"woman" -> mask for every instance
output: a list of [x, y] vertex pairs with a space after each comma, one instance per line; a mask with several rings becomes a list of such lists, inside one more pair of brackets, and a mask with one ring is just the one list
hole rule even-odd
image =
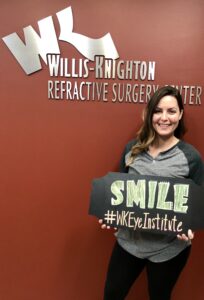
[[[203, 181], [203, 165], [201, 157], [197, 150], [189, 144], [180, 140], [185, 133], [184, 120], [184, 109], [181, 96], [178, 90], [170, 86], [166, 86], [157, 90], [148, 103], [144, 115], [144, 122], [138, 133], [136, 140], [132, 141], [126, 146], [121, 162], [121, 172], [128, 172], [132, 174], [149, 175], [171, 177], [190, 178], [197, 184], [201, 185]], [[127, 229], [121, 228], [116, 234], [117, 241], [114, 247], [110, 261], [106, 281], [104, 295], [104, 300], [123, 300], [127, 295], [132, 285], [144, 268], [146, 268], [148, 281], [148, 289], [150, 300], [169, 300], [174, 286], [189, 257], [191, 246], [191, 241], [194, 235], [190, 229], [187, 236], [183, 234], [176, 237], [166, 234], [155, 234], [147, 232], [139, 232]], [[104, 223], [101, 228], [108, 228]], [[102, 223], [102, 219], [98, 222]]]

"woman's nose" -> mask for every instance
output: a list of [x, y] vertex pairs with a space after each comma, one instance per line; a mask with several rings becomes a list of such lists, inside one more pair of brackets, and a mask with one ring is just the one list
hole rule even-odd
[[161, 117], [162, 120], [166, 120], [168, 117], [167, 116], [167, 112], [163, 111], [165, 112], [162, 112]]

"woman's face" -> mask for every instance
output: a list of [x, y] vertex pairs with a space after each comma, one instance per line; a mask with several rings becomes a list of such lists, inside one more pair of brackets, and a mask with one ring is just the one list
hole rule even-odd
[[174, 132], [178, 125], [183, 113], [183, 111], [180, 111], [177, 100], [174, 96], [167, 95], [162, 98], [161, 99], [156, 107], [152, 117], [152, 124], [155, 131], [157, 135], [163, 138], [168, 138], [175, 134], [174, 133]]

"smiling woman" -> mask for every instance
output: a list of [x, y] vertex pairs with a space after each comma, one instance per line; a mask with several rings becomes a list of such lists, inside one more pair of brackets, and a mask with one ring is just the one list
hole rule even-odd
[[[197, 150], [189, 144], [180, 140], [183, 136], [185, 132], [184, 119], [184, 108], [181, 95], [178, 90], [170, 86], [165, 86], [157, 90], [151, 98], [146, 107], [144, 114], [144, 122], [137, 135], [136, 140], [130, 142], [126, 147], [121, 160], [121, 172], [125, 172], [135, 175], [147, 175], [158, 176], [162, 178], [167, 177], [190, 179], [199, 185], [203, 184], [204, 174], [203, 165], [201, 157]], [[170, 300], [172, 291], [178, 278], [188, 259], [191, 247], [191, 240], [195, 236], [189, 228], [188, 234], [180, 234], [174, 237], [164, 233], [158, 234], [147, 232], [134, 231], [128, 228], [121, 228], [116, 233], [117, 241], [112, 254], [108, 270], [104, 294], [104, 300], [123, 300], [127, 295], [133, 283], [138, 277], [144, 268], [147, 268], [149, 300]], [[103, 223], [102, 228], [107, 227]]]
[[148, 103], [144, 112], [144, 122], [138, 133], [138, 140], [137, 145], [133, 146], [131, 154], [129, 158], [131, 162], [135, 156], [145, 150], [146, 150], [154, 157], [159, 153], [168, 149], [175, 145], [178, 141], [184, 134], [186, 130], [184, 124], [184, 107], [181, 95], [178, 90], [170, 86], [166, 86], [157, 90], [152, 97]]
[[163, 97], [160, 101], [158, 105], [155, 109], [152, 120], [153, 127], [158, 137], [163, 138], [175, 137], [174, 136], [174, 132], [178, 125], [183, 113], [183, 110], [180, 110], [176, 98], [168, 95]]

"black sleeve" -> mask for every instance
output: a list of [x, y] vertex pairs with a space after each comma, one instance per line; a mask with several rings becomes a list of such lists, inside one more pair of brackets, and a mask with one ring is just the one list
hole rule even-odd
[[136, 139], [132, 140], [126, 145], [126, 146], [122, 154], [120, 162], [120, 166], [119, 171], [122, 173], [128, 173], [128, 167], [126, 166], [125, 159], [126, 154], [127, 154], [136, 143]]
[[204, 186], [204, 164], [200, 156], [197, 155], [197, 156], [193, 163], [190, 164], [190, 172], [189, 176], [195, 183], [199, 185]]
[[201, 156], [197, 149], [195, 147], [188, 143], [181, 141], [179, 145], [179, 147], [184, 154], [188, 162], [189, 169], [189, 173], [188, 178], [192, 180], [198, 185], [204, 186], [204, 164]]
[[200, 153], [191, 145], [190, 144], [188, 151], [186, 151], [186, 155], [188, 160], [189, 166], [189, 178], [193, 180], [196, 184], [201, 185], [201, 186], [204, 185], [204, 166]]

